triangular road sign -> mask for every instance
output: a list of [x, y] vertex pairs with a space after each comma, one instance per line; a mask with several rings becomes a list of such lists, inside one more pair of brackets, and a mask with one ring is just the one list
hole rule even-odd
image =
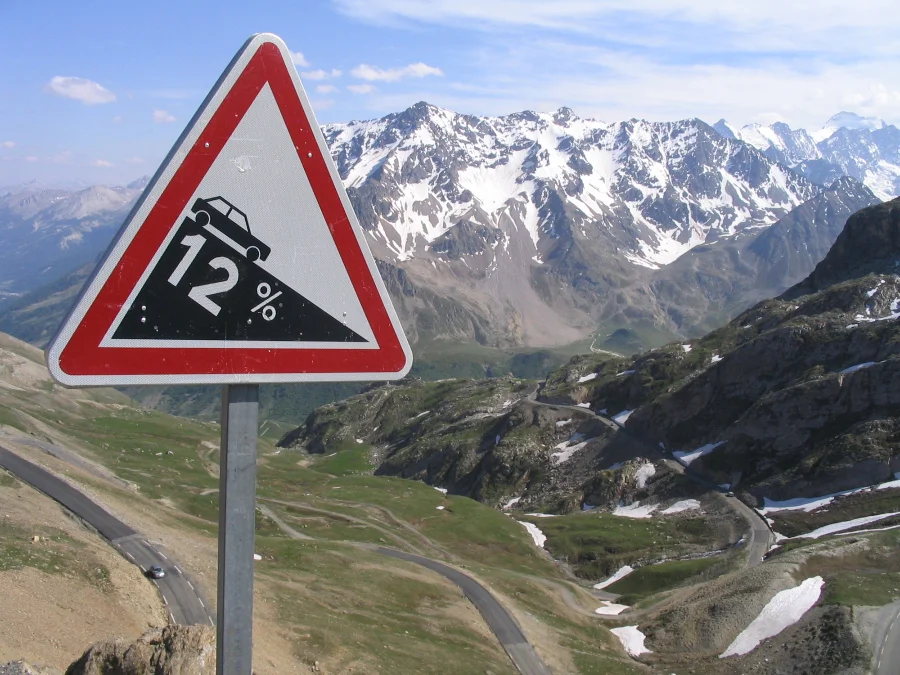
[[397, 379], [408, 373], [412, 360], [409, 346], [285, 45], [278, 37], [264, 34], [251, 37], [229, 66], [166, 158], [128, 218], [47, 351], [48, 366], [55, 380], [70, 386], [284, 382]]

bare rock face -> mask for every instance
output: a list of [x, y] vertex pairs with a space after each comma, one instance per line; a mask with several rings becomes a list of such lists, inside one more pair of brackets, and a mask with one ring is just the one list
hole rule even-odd
[[119, 639], [95, 643], [75, 662], [66, 671], [66, 675], [211, 675], [215, 672], [216, 662], [215, 630], [210, 626], [194, 625], [189, 626], [173, 625], [163, 628], [150, 630], [132, 643]]

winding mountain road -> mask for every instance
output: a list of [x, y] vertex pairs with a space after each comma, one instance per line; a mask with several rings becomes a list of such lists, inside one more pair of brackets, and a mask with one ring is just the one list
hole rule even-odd
[[458, 586], [478, 610], [509, 656], [516, 667], [522, 675], [550, 675], [550, 672], [537, 655], [532, 646], [509, 613], [486, 588], [464, 573], [440, 562], [421, 556], [383, 547], [376, 547], [376, 551], [383, 555], [410, 562], [423, 566], [443, 576]]
[[[774, 536], [765, 520], [759, 513], [736, 498], [722, 495], [720, 486], [675, 459], [666, 458], [661, 460], [672, 470], [702, 485], [726, 500], [727, 504], [744, 518], [750, 526], [749, 540], [746, 548], [748, 553], [746, 567], [751, 568], [761, 563], [773, 542]], [[634, 440], [647, 446], [656, 457], [662, 452], [631, 433], [621, 424], [586, 407], [551, 403], [538, 400], [539, 389], [528, 397], [533, 404], [557, 409], [573, 411], [592, 416], [608, 427], [629, 435]]]
[[144, 572], [155, 564], [165, 569], [166, 575], [160, 579], [153, 579], [168, 610], [172, 622], [180, 624], [215, 624], [198, 591], [176, 563], [149, 543], [144, 536], [110, 514], [78, 490], [41, 467], [0, 446], [0, 465], [23, 481], [55, 500], [79, 518], [94, 528], [105, 538], [126, 558]]
[[[515, 666], [522, 675], [550, 675], [550, 671], [541, 660], [512, 616], [486, 588], [471, 577], [456, 568], [428, 557], [391, 548], [358, 542], [348, 541], [344, 543], [387, 556], [420, 565], [441, 575], [458, 586], [479, 612], [504, 649]], [[294, 502], [272, 499], [264, 499], [260, 501], [304, 510], [373, 527], [404, 545], [411, 546], [390, 531], [375, 526], [370, 522], [347, 515]], [[266, 505], [258, 503], [256, 508], [272, 520], [282, 531], [292, 538], [308, 540], [313, 538], [292, 528]]]
[[900, 602], [895, 602], [882, 608], [874, 633], [873, 668], [874, 675], [896, 675], [900, 670]]

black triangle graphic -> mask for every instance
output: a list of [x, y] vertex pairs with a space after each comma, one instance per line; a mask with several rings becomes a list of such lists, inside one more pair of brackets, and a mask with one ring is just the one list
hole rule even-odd
[[185, 218], [113, 334], [113, 340], [146, 339], [198, 341], [209, 340], [296, 342], [368, 342], [363, 337], [264, 270], [257, 262], [265, 260], [270, 252], [269, 246], [252, 235], [245, 214], [221, 197], [196, 200], [192, 208], [194, 218]]

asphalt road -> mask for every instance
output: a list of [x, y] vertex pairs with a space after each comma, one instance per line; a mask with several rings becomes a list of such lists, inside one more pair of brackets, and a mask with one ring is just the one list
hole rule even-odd
[[750, 568], [760, 564], [763, 560], [770, 547], [774, 537], [768, 525], [760, 514], [735, 497], [730, 497], [722, 494], [719, 487], [704, 477], [674, 459], [666, 459], [662, 461], [673, 470], [705, 486], [727, 502], [729, 506], [743, 516], [750, 526], [750, 533], [746, 548], [748, 556], [745, 567]]
[[874, 635], [873, 671], [874, 675], [896, 675], [900, 670], [900, 602], [896, 602], [882, 608]]
[[510, 657], [517, 669], [524, 675], [550, 675], [549, 669], [545, 666], [510, 615], [489, 591], [469, 576], [458, 570], [435, 560], [393, 549], [379, 547], [375, 550], [381, 554], [420, 565], [440, 574], [458, 586], [479, 611]]
[[70, 485], [38, 466], [0, 446], [0, 465], [28, 484], [52, 498], [94, 528], [116, 548], [125, 558], [145, 571], [152, 565], [158, 565], [165, 570], [166, 576], [161, 579], [153, 579], [168, 610], [173, 623], [188, 624], [214, 623], [199, 593], [174, 560], [157, 550], [138, 532], [113, 516]]

